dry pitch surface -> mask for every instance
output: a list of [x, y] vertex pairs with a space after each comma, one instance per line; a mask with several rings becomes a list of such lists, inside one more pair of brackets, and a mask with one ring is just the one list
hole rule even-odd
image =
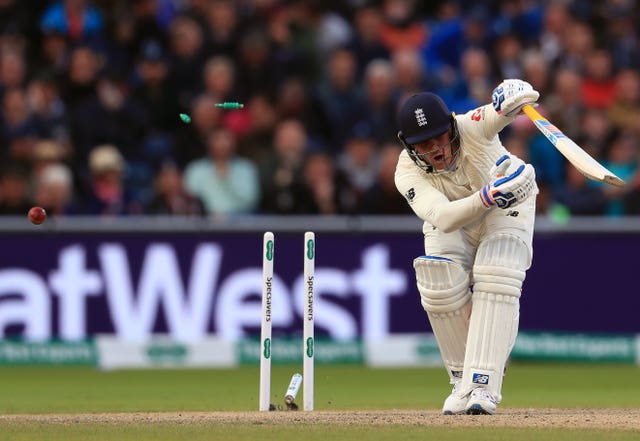
[[498, 414], [491, 416], [470, 416], [466, 415], [452, 416], [441, 415], [437, 410], [418, 411], [408, 410], [363, 411], [265, 412], [181, 412], [139, 413], [52, 414], [26, 415], [0, 415], [0, 422], [25, 422], [62, 424], [93, 423], [122, 425], [131, 424], [175, 423], [182, 424], [223, 424], [282, 425], [291, 423], [317, 425], [329, 424], [334, 425], [376, 425], [385, 426], [392, 425], [452, 427], [481, 427], [552, 428], [640, 430], [640, 409], [562, 409], [558, 408], [540, 409], [507, 408], [500, 409]]

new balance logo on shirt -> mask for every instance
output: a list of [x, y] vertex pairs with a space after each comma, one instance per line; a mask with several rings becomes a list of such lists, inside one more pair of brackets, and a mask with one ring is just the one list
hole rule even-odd
[[414, 188], [410, 188], [405, 194], [405, 196], [408, 201], [408, 202], [412, 202], [415, 197], [415, 192]]

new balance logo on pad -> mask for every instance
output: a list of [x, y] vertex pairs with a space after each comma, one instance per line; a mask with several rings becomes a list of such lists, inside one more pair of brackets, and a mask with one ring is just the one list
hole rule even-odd
[[489, 375], [477, 373], [474, 373], [472, 377], [472, 383], [476, 384], [480, 384], [484, 385], [488, 384], [489, 380]]

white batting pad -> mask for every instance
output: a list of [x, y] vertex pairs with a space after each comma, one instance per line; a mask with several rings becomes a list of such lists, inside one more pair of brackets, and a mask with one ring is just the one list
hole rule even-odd
[[467, 341], [461, 390], [468, 391], [479, 386], [487, 387], [496, 399], [500, 403], [503, 372], [517, 335], [519, 320], [519, 300], [526, 269], [530, 266], [531, 256], [529, 248], [521, 239], [509, 234], [498, 234], [481, 244], [477, 252], [473, 273], [473, 282], [472, 310]]
[[421, 296], [421, 303], [428, 315], [430, 323], [439, 346], [442, 357], [452, 383], [460, 380], [463, 366], [471, 306], [469, 284], [469, 278], [462, 266], [449, 259], [432, 256], [422, 256], [414, 259], [414, 268], [416, 272], [417, 285]]

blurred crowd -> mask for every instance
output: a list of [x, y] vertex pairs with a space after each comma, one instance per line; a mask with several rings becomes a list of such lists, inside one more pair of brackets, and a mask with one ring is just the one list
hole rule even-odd
[[[490, 101], [492, 89], [504, 78], [525, 78], [541, 93], [539, 111], [629, 184], [622, 189], [588, 181], [566, 162], [525, 117], [520, 117], [500, 135], [506, 147], [535, 166], [540, 187], [539, 210], [543, 214], [560, 207], [575, 215], [640, 215], [640, 175], [638, 171], [640, 128], [640, 11], [634, 0], [562, 1], [496, 0], [492, 1], [344, 0], [0, 0], [0, 215], [24, 215], [33, 204], [43, 206], [54, 216], [162, 214], [174, 215], [295, 214], [405, 214], [411, 210], [395, 188], [393, 177], [400, 146], [396, 138], [395, 109], [410, 93], [427, 90], [439, 93], [456, 113], [464, 113]], [[227, 110], [214, 106], [225, 101], [245, 103], [243, 109]], [[181, 122], [180, 113], [189, 114], [191, 123]]]

